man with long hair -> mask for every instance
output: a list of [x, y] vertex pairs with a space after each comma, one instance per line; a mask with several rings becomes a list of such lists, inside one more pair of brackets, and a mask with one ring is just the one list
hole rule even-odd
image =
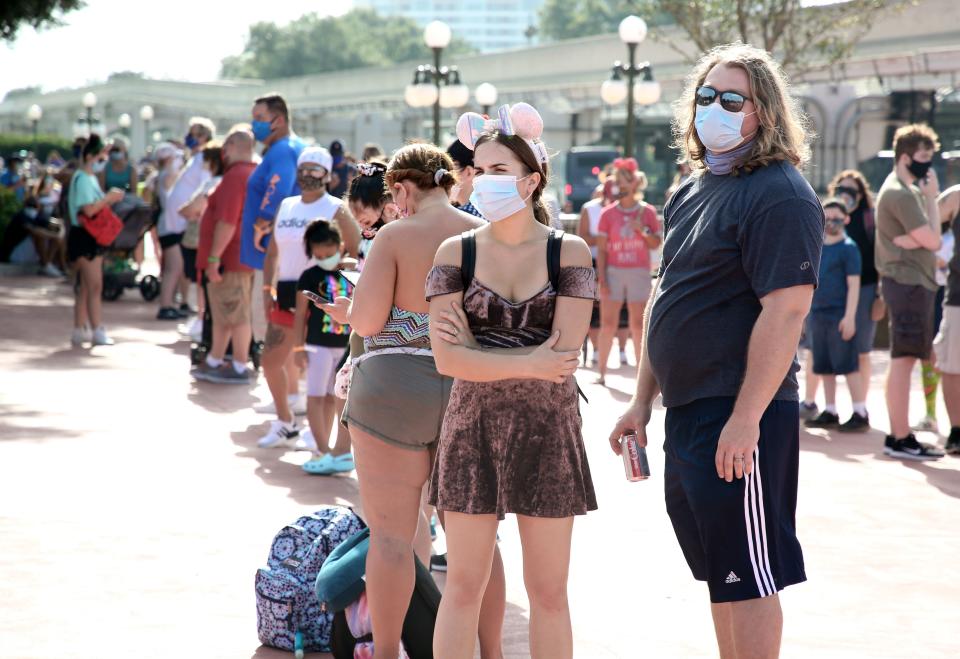
[[809, 159], [808, 133], [781, 69], [768, 52], [747, 45], [731, 44], [708, 52], [695, 67], [676, 106], [674, 125], [676, 143], [693, 167], [693, 175], [678, 188], [664, 209], [665, 240], [659, 278], [651, 296], [635, 396], [609, 438], [615, 454], [620, 452], [620, 437], [631, 429], [645, 446], [654, 397], [660, 392], [666, 409], [665, 476], [666, 507], [694, 578], [707, 582], [721, 658], [776, 657], [779, 652], [783, 620], [777, 592], [806, 579], [802, 552], [795, 531], [799, 446], [799, 406], [796, 349], [817, 281], [825, 219], [817, 197], [798, 169]]

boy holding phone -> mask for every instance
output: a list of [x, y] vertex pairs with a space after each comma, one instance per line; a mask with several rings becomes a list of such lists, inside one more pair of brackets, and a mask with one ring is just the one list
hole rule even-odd
[[339, 297], [351, 297], [354, 286], [340, 273], [342, 257], [342, 240], [336, 226], [325, 220], [315, 220], [304, 231], [304, 244], [307, 254], [314, 259], [314, 265], [303, 272], [297, 284], [298, 292], [294, 322], [294, 335], [298, 342], [294, 349], [298, 365], [307, 371], [307, 414], [313, 441], [305, 436], [305, 442], [315, 455], [302, 467], [309, 473], [325, 475], [352, 471], [354, 467], [348, 431], [339, 424], [336, 443], [332, 451], [327, 450], [331, 428], [340, 415], [344, 402], [334, 396], [335, 378], [349, 342], [350, 326], [338, 324], [318, 306]]

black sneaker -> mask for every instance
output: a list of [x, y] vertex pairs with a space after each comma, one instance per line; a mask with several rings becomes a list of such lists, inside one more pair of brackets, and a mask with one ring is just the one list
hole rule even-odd
[[947, 454], [956, 455], [960, 455], [960, 428], [952, 428], [946, 443], [945, 450]]
[[815, 418], [808, 419], [804, 422], [804, 426], [810, 428], [835, 428], [839, 426], [839, 416], [836, 414], [825, 410], [820, 415]]
[[818, 416], [819, 409], [816, 403], [812, 403], [800, 402], [800, 418], [805, 421], [808, 420], [813, 419]]
[[842, 432], [863, 432], [870, 429], [869, 417], [854, 412], [852, 416], [845, 422], [838, 427], [838, 430]]
[[895, 437], [892, 435], [886, 435], [885, 437], [883, 453], [890, 456], [896, 441]]
[[431, 572], [440, 572], [447, 573], [447, 556], [445, 552], [444, 554], [431, 555], [429, 568]]
[[179, 313], [184, 317], [195, 315], [197, 312], [186, 303], [182, 303], [179, 307]]
[[184, 317], [178, 310], [172, 307], [164, 307], [159, 310], [156, 318], [159, 320], [182, 320]]
[[932, 445], [918, 442], [913, 434], [909, 434], [906, 438], [894, 441], [893, 446], [889, 448], [889, 451], [885, 450], [888, 455], [895, 458], [908, 460], [923, 461], [940, 459], [945, 453], [938, 448]]

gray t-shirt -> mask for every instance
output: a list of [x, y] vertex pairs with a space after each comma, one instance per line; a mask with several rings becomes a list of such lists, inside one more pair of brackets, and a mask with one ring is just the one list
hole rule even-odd
[[[659, 286], [650, 314], [647, 341], [648, 354], [666, 407], [678, 407], [702, 398], [738, 395], [745, 371], [749, 339], [761, 309], [760, 299], [775, 290], [808, 284], [816, 286], [823, 239], [824, 216], [816, 194], [794, 166], [778, 162], [738, 176], [719, 176], [706, 172], [685, 182], [670, 199], [663, 211], [665, 234]], [[774, 399], [798, 400], [797, 363], [795, 359]]]

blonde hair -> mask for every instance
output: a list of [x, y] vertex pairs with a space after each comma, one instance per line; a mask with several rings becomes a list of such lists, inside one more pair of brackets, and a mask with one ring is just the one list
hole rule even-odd
[[713, 68], [719, 64], [738, 67], [746, 72], [749, 80], [749, 96], [755, 107], [759, 124], [753, 148], [741, 167], [748, 171], [778, 161], [786, 161], [799, 168], [804, 166], [810, 159], [809, 141], [813, 137], [807, 128], [807, 121], [796, 99], [790, 95], [788, 81], [780, 66], [767, 51], [738, 42], [713, 48], [700, 59], [686, 80], [683, 93], [676, 103], [673, 124], [674, 146], [680, 150], [694, 170], [705, 170], [706, 149], [695, 130], [695, 94]]

